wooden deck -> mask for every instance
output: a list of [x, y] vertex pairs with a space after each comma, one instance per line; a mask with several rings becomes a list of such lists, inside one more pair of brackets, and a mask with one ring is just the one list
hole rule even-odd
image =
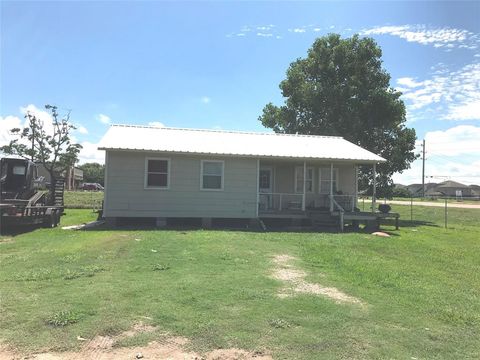
[[343, 231], [345, 225], [350, 223], [356, 227], [360, 223], [365, 223], [366, 226], [373, 229], [380, 227], [381, 220], [388, 219], [394, 219], [396, 229], [399, 229], [399, 213], [363, 212], [355, 212], [347, 211], [343, 212], [337, 211], [330, 212], [325, 209], [310, 209], [305, 211], [297, 210], [284, 210], [280, 211], [276, 210], [264, 211], [259, 211], [259, 218], [266, 219], [309, 219], [313, 222], [311, 223], [319, 225], [319, 227], [335, 224]]

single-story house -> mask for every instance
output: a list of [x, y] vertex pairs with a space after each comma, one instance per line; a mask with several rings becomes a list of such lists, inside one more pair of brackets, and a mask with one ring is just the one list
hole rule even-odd
[[[113, 224], [120, 218], [145, 217], [156, 218], [158, 225], [164, 224], [169, 218], [202, 218], [205, 225], [215, 218], [236, 218], [251, 219], [274, 218], [308, 218], [315, 210], [341, 219], [341, 228], [352, 214], [361, 214], [355, 209], [357, 202], [357, 174], [359, 165], [369, 165], [375, 169], [377, 163], [384, 162], [383, 158], [340, 137], [190, 129], [121, 125], [112, 125], [100, 143], [99, 150], [105, 150], [105, 186], [103, 214], [107, 221]], [[372, 218], [372, 212], [363, 215]]]
[[438, 184], [435, 188], [436, 191], [440, 193], [444, 196], [453, 197], [467, 197], [474, 196], [472, 189], [468, 186], [452, 180], [448, 180]]

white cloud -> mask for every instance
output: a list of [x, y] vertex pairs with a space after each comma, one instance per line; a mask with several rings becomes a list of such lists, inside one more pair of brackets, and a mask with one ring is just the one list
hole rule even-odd
[[76, 125], [76, 131], [81, 134], [88, 134], [88, 131], [84, 126], [80, 125]]
[[321, 28], [313, 28], [313, 31], [316, 32], [320, 32], [321, 30]]
[[480, 63], [469, 64], [457, 71], [450, 71], [442, 64], [434, 69], [433, 76], [429, 79], [422, 81], [417, 81], [408, 77], [401, 78], [397, 80], [397, 84], [405, 86], [397, 89], [403, 92], [402, 98], [405, 100], [409, 113], [416, 112], [421, 109], [431, 111], [427, 116], [447, 120], [480, 120]]
[[4, 117], [0, 117], [0, 146], [2, 146], [6, 145], [10, 143], [10, 141], [14, 139], [10, 132], [12, 128], [22, 128], [24, 125], [25, 121], [15, 116], [8, 116]]
[[263, 33], [259, 32], [255, 35], [262, 37], [271, 37], [274, 35], [271, 33]]
[[387, 35], [396, 36], [406, 40], [406, 41], [418, 43], [424, 45], [431, 45], [437, 48], [453, 48], [463, 46], [469, 49], [476, 49], [478, 46], [478, 37], [474, 34], [466, 30], [447, 27], [439, 28], [430, 28], [424, 25], [401, 25], [399, 26], [380, 26], [369, 29], [365, 29], [360, 32], [363, 35]]
[[96, 117], [100, 122], [107, 125], [111, 124], [111, 118], [108, 116], [104, 114], [98, 114]]
[[304, 28], [295, 28], [291, 29], [288, 29], [289, 32], [298, 33], [305, 33], [306, 31], [306, 29]]
[[480, 98], [469, 102], [452, 106], [449, 110], [449, 112], [445, 118], [451, 120], [475, 120], [480, 119]]
[[157, 121], [153, 121], [155, 122], [149, 122], [148, 125], [154, 127], [162, 128], [166, 126], [161, 122]]
[[[480, 161], [474, 161], [470, 163], [462, 163], [460, 159], [453, 158], [448, 160], [438, 158], [434, 159], [426, 160], [425, 169], [426, 183], [433, 182], [437, 183], [448, 180], [453, 180], [468, 185], [475, 184], [479, 184], [480, 172]], [[406, 170], [401, 174], [400, 173], [394, 174], [393, 179], [395, 183], [405, 185], [422, 182], [421, 174], [422, 174], [422, 160], [416, 160], [412, 165], [410, 169]]]
[[469, 125], [460, 125], [444, 131], [435, 131], [427, 132], [425, 136], [427, 154], [433, 154], [447, 156], [458, 156], [464, 154], [479, 156], [480, 158], [480, 127]]
[[[460, 125], [444, 130], [440, 130], [427, 132], [425, 136], [426, 146], [426, 175], [430, 181], [437, 182], [445, 180], [449, 178], [467, 184], [480, 183], [480, 126]], [[422, 164], [422, 160], [418, 159], [413, 163], [411, 168], [405, 171], [401, 174], [395, 174], [393, 178], [396, 183], [408, 184], [413, 183], [421, 183]], [[420, 153], [421, 149], [417, 141], [416, 153]], [[429, 177], [434, 175], [434, 179]]]
[[105, 161], [105, 152], [103, 151], [98, 150], [98, 145], [99, 144], [86, 141], [85, 141], [81, 143], [82, 147], [82, 148], [79, 155], [79, 164], [83, 164], [89, 162], [95, 162], [103, 164]]
[[209, 96], [204, 96], [202, 97], [201, 97], [200, 101], [205, 104], [209, 104], [211, 102], [211, 98], [207, 97]]
[[408, 77], [403, 77], [405, 78], [401, 78], [397, 79], [397, 83], [401, 85], [403, 85], [409, 88], [413, 88], [421, 86], [424, 83], [418, 82], [414, 82], [416, 81], [412, 78]]

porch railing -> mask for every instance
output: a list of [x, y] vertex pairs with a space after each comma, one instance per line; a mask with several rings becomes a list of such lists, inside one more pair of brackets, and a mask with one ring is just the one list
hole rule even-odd
[[302, 211], [303, 206], [303, 194], [281, 193], [259, 193], [259, 212], [277, 212]]
[[333, 195], [333, 198], [338, 205], [342, 207], [345, 211], [351, 211], [353, 212], [355, 208], [355, 196], [353, 195]]
[[[293, 193], [259, 193], [259, 212], [281, 212], [285, 213], [302, 211], [303, 207], [307, 210], [316, 209], [330, 209], [330, 194], [306, 194], [305, 201], [305, 206], [303, 206], [303, 194]], [[354, 211], [355, 205], [355, 195], [333, 195], [333, 199], [337, 205], [346, 211]]]

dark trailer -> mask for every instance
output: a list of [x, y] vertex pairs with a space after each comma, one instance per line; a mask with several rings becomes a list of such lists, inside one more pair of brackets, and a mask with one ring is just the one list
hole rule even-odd
[[5, 157], [0, 159], [0, 230], [9, 227], [22, 226], [40, 224], [47, 227], [55, 227], [59, 224], [61, 216], [63, 212], [63, 190], [64, 182], [62, 178], [56, 180], [54, 198], [50, 198], [46, 185], [44, 177], [39, 177], [37, 166], [34, 162], [25, 159], [10, 157]]

